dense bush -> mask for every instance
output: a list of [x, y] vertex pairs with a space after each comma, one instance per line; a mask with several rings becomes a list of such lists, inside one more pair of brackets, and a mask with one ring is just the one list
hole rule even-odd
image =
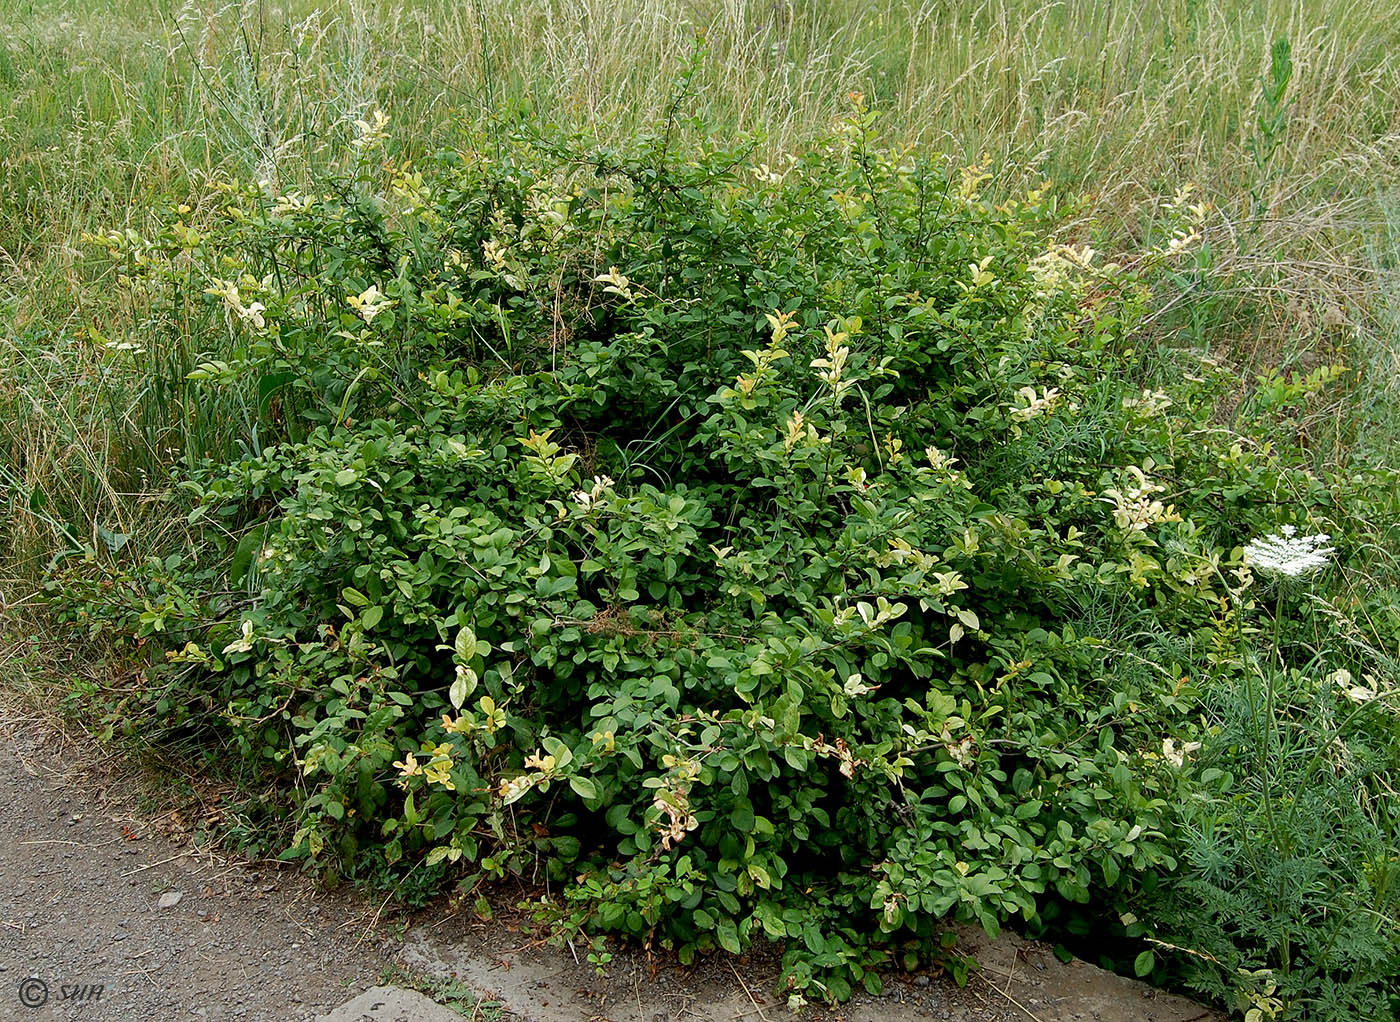
[[[1215, 805], [1238, 813], [1243, 742], [1214, 715], [1261, 662], [1245, 541], [1285, 524], [1354, 537], [1357, 493], [1393, 512], [1393, 473], [1354, 464], [1345, 476], [1311, 472], [1305, 453], [1266, 442], [1341, 371], [1281, 377], [1253, 396], [1254, 435], [1216, 417], [1236, 378], [1210, 358], [1141, 344], [1138, 327], [1158, 266], [1189, 257], [1197, 217], [1184, 194], [1169, 204], [1160, 244], [1110, 264], [1077, 239], [1056, 239], [1062, 212], [1048, 189], [997, 207], [979, 197], [988, 172], [871, 148], [869, 115], [860, 106], [838, 133], [775, 170], [723, 149], [679, 153], [666, 130], [625, 150], [594, 152], [571, 140], [480, 138], [419, 168], [382, 158], [380, 123], [362, 123], [356, 172], [314, 194], [235, 182], [194, 197], [158, 236], [108, 236], [146, 350], [113, 351], [145, 374], [174, 343], [200, 350], [186, 380], [165, 376], [185, 423], [219, 407], [225, 431], [151, 427], [153, 449], [199, 434], [206, 446], [176, 451], [170, 499], [187, 513], [190, 541], [158, 550], [127, 542], [54, 578], [68, 615], [106, 633], [140, 638], [146, 681], [118, 710], [133, 725], [223, 740], [273, 788], [296, 825], [285, 854], [349, 876], [524, 876], [565, 881], [561, 923], [655, 940], [682, 955], [781, 938], [793, 996], [844, 998], [880, 965], [935, 955], [946, 919], [1122, 937], [1140, 972], [1167, 974], [1146, 938], [1181, 943], [1192, 924], [1172, 886], [1211, 842], [1187, 841]], [[1371, 998], [1395, 968], [1394, 893], [1380, 895], [1371, 950]], [[1237, 965], [1222, 951], [1236, 936], [1228, 913], [1209, 956], [1225, 971], [1289, 966], [1253, 936]], [[1376, 778], [1394, 777], [1395, 722], [1383, 697], [1372, 706]], [[1276, 631], [1269, 656], [1293, 658], [1309, 639]], [[1241, 850], [1255, 839], [1247, 820], [1228, 829]], [[1195, 977], [1222, 995], [1235, 978]], [[1393, 844], [1374, 869], [1394, 871]]]

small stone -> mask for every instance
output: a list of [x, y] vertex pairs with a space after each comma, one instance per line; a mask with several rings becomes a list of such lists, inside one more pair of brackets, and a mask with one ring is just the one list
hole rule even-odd
[[183, 896], [183, 892], [177, 891], [170, 891], [162, 895], [159, 899], [157, 905], [159, 909], [165, 910], [170, 909], [179, 904]]
[[914, 985], [920, 987], [926, 987], [930, 985], [930, 978], [926, 975], [919, 975], [914, 978]]

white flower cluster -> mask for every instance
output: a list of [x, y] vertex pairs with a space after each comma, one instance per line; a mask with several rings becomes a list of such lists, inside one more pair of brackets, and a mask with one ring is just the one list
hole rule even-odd
[[375, 317], [395, 304], [394, 300], [390, 299], [381, 292], [377, 285], [373, 285], [358, 295], [351, 295], [346, 298], [347, 303], [359, 314], [366, 324], [371, 324]]
[[1010, 418], [1017, 422], [1022, 422], [1053, 413], [1061, 401], [1059, 388], [1046, 388], [1038, 395], [1036, 388], [1028, 385], [1017, 390], [1017, 396], [1025, 401], [1024, 405], [1014, 406], [1009, 409]]
[[1172, 401], [1165, 391], [1159, 390], [1144, 389], [1139, 397], [1127, 397], [1122, 400], [1122, 407], [1126, 410], [1133, 411], [1143, 418], [1149, 418], [1163, 411], [1172, 405]]
[[504, 779], [498, 787], [497, 793], [502, 800], [502, 805], [508, 805], [517, 801], [530, 791], [536, 784], [537, 778], [527, 774]]
[[1174, 739], [1169, 737], [1163, 740], [1161, 758], [1175, 768], [1180, 769], [1184, 767], [1188, 756], [1200, 750], [1202, 746], [1200, 742], [1185, 742], [1179, 749]]
[[1135, 484], [1127, 487], [1125, 491], [1114, 488], [1106, 489], [1100, 500], [1113, 506], [1113, 514], [1116, 526], [1130, 532], [1145, 532], [1150, 525], [1182, 521], [1174, 506], [1153, 498], [1152, 494], [1165, 491], [1165, 487], [1150, 480], [1141, 468], [1131, 465], [1125, 470]]
[[626, 300], [632, 300], [635, 296], [630, 279], [615, 266], [611, 266], [607, 273], [597, 275], [592, 279], [596, 283], [603, 283], [607, 285], [603, 288], [604, 292], [615, 294]]
[[275, 216], [285, 216], [289, 214], [309, 211], [316, 203], [316, 197], [304, 195], [295, 189], [277, 197], [272, 213]]
[[1326, 676], [1325, 681], [1337, 688], [1344, 697], [1353, 703], [1360, 705], [1394, 694], [1392, 690], [1382, 689], [1380, 680], [1367, 672], [1361, 684], [1355, 684], [1351, 672], [1345, 669], [1339, 669]]
[[608, 489], [614, 485], [614, 481], [605, 475], [595, 476], [589, 490], [580, 489], [574, 492], [572, 496], [576, 503], [586, 511], [590, 511], [606, 503]]
[[1267, 577], [1301, 578], [1311, 575], [1325, 568], [1336, 548], [1324, 545], [1332, 539], [1329, 534], [1323, 533], [1299, 536], [1294, 525], [1281, 526], [1280, 533], [1251, 540], [1244, 548], [1245, 561], [1254, 572]]
[[750, 168], [750, 172], [759, 183], [781, 184], [786, 175], [785, 171], [770, 169], [766, 163]]
[[368, 150], [378, 146], [388, 135], [389, 116], [381, 110], [376, 109], [369, 114], [367, 118], [354, 120], [353, 124], [357, 133], [355, 138], [351, 140], [350, 144], [357, 149]]
[[[257, 301], [245, 305], [237, 284], [233, 282], [215, 279], [211, 286], [205, 289], [204, 293], [223, 298], [229, 310], [244, 322], [248, 323], [256, 330], [260, 331], [266, 328], [265, 318], [262, 314], [265, 310], [263, 303]], [[247, 278], [250, 282], [257, 283], [251, 278]]]
[[252, 650], [254, 638], [254, 625], [252, 621], [246, 619], [241, 622], [240, 637], [224, 647], [223, 654], [227, 655], [234, 652], [247, 652]]

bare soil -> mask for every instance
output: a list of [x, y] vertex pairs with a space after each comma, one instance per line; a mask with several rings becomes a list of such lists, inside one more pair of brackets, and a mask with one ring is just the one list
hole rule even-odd
[[[685, 970], [666, 960], [616, 949], [601, 978], [580, 949], [549, 947], [532, 931], [526, 916], [506, 911], [487, 921], [445, 902], [409, 920], [351, 893], [333, 893], [289, 870], [230, 859], [194, 843], [189, 827], [163, 826], [164, 817], [141, 812], [135, 794], [151, 781], [117, 765], [95, 767], [60, 737], [3, 716], [0, 739], [0, 1020], [309, 1020], [376, 984], [386, 969], [421, 980], [456, 981], [484, 994], [490, 1006], [453, 1005], [483, 1018], [516, 1018], [526, 1022], [655, 1022], [692, 1019], [762, 1021], [790, 1017], [774, 987], [777, 962], [769, 948], [737, 960], [722, 956]], [[1203, 1022], [1221, 1017], [1197, 1005], [1079, 962], [1063, 964], [1045, 947], [1006, 936], [994, 942], [968, 930], [960, 940], [983, 964], [961, 990], [941, 975], [890, 976], [881, 997], [862, 996], [838, 1011], [805, 1013], [816, 1022], [904, 1022], [919, 1019], [977, 1022]]]
[[291, 873], [250, 867], [202, 849], [176, 827], [164, 833], [159, 819], [142, 818], [133, 808], [131, 777], [78, 769], [55, 743], [21, 735], [0, 739], [0, 1019], [168, 1020], [185, 1019], [309, 1019], [372, 983], [392, 957], [394, 944], [367, 927], [373, 911], [355, 899], [334, 895]]
[[[497, 919], [482, 921], [466, 912], [429, 921], [422, 918], [408, 932], [399, 958], [409, 970], [421, 975], [464, 982], [514, 1015], [530, 1022], [682, 1022], [689, 1020], [769, 1022], [792, 1017], [776, 984], [778, 957], [768, 946], [735, 960], [721, 955], [686, 970], [663, 958], [616, 949], [601, 978], [586, 958], [586, 947], [556, 949], [533, 937], [527, 928]], [[1063, 964], [1046, 945], [1029, 942], [1007, 932], [993, 942], [980, 929], [959, 928], [959, 948], [981, 964], [960, 989], [946, 975], [900, 974], [886, 976], [881, 996], [859, 995], [839, 1009], [808, 1008], [801, 1016], [811, 1022], [912, 1022], [930, 1019], [953, 1022], [1217, 1022], [1224, 1017], [1200, 1005], [1078, 961]]]

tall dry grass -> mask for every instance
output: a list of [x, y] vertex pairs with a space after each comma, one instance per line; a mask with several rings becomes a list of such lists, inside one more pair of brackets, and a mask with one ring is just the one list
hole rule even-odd
[[[659, 124], [702, 35], [705, 54], [687, 89], [679, 130], [756, 134], [770, 157], [801, 146], [847, 110], [851, 91], [866, 94], [890, 142], [943, 153], [955, 164], [986, 158], [1006, 191], [1047, 177], [1083, 199], [1081, 214], [1106, 238], [1150, 232], [1152, 201], [1190, 180], [1216, 205], [1211, 272], [1235, 283], [1269, 320], [1271, 358], [1337, 307], [1369, 337], [1378, 366], [1393, 356], [1393, 321], [1374, 313], [1375, 259], [1395, 248], [1381, 214], [1400, 177], [1400, 17], [1350, 0], [1194, 0], [1137, 4], [1032, 0], [431, 0], [394, 4], [253, 0], [0, 2], [0, 496], [0, 590], [12, 604], [25, 601], [55, 548], [164, 525], [155, 482], [165, 453], [142, 443], [149, 420], [177, 416], [181, 352], [159, 352], [144, 373], [110, 357], [101, 340], [141, 328], [116, 301], [111, 268], [85, 255], [83, 234], [134, 226], [218, 174], [266, 177], [285, 187], [306, 183], [339, 158], [352, 120], [377, 107], [389, 112], [400, 157], [418, 159], [485, 117], [562, 124], [606, 143]], [[1293, 67], [1284, 135], [1263, 169], [1256, 160], [1260, 79], [1276, 38], [1291, 40]], [[237, 409], [203, 409], [197, 421], [210, 432]]]

